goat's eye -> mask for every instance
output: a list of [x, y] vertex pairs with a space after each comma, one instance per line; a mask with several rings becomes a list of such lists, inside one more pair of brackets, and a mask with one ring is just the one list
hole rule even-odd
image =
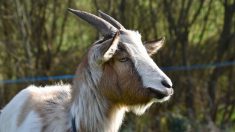
[[125, 62], [129, 60], [129, 58], [125, 57], [124, 58], [120, 58], [119, 61], [121, 62]]

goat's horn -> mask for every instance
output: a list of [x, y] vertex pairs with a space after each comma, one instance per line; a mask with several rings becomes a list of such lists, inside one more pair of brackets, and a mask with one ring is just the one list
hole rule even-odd
[[102, 18], [104, 19], [114, 26], [118, 29], [125, 29], [123, 25], [121, 24], [116, 20], [107, 14], [103, 12], [100, 10], [98, 10], [99, 14], [101, 17]]
[[81, 18], [86, 21], [90, 24], [92, 25], [99, 30], [104, 37], [110, 36], [114, 36], [117, 31], [117, 28], [116, 28], [108, 22], [105, 20], [90, 13], [85, 12], [83, 11], [71, 9], [69, 8], [68, 10]]

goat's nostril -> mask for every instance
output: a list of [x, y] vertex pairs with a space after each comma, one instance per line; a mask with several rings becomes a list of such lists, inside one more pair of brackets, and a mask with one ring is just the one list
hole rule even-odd
[[171, 88], [173, 86], [169, 84], [166, 80], [162, 80], [161, 83], [162, 85], [168, 88]]

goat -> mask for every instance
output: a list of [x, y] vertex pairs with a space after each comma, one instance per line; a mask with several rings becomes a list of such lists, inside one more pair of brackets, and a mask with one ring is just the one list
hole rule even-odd
[[172, 82], [155, 63], [150, 56], [158, 51], [162, 47], [164, 40], [142, 43], [141, 36], [137, 31], [127, 30], [117, 21], [110, 16], [100, 11], [99, 10], [100, 17], [83, 11], [70, 9], [68, 10], [98, 29], [103, 37], [99, 40], [93, 43], [86, 54], [78, 67], [72, 85], [60, 84], [52, 86], [38, 87], [32, 85], [21, 91], [5, 106], [0, 117], [0, 132], [58, 132], [73, 132], [77, 131], [82, 132], [115, 132], [119, 130], [123, 119], [126, 112], [131, 111], [139, 115], [144, 113], [147, 108], [154, 102], [162, 102], [168, 100], [173, 93]]

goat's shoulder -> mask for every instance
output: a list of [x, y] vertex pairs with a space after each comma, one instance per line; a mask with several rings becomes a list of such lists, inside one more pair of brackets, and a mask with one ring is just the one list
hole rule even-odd
[[24, 89], [29, 92], [29, 96], [31, 103], [33, 103], [34, 104], [37, 111], [45, 110], [45, 111], [49, 109], [55, 109], [59, 107], [65, 107], [70, 103], [71, 95], [71, 86], [69, 85], [58, 84], [58, 85], [47, 86], [43, 87], [29, 86], [28, 88]]
[[48, 124], [52, 120], [57, 120], [54, 118], [64, 118], [68, 115], [66, 115], [68, 109], [68, 105], [70, 105], [71, 94], [70, 91], [71, 86], [69, 85], [63, 85], [58, 85], [49, 86], [41, 87], [37, 87], [33, 85], [30, 86], [20, 92], [19, 94], [22, 94], [27, 95], [27, 99], [24, 103], [23, 107], [22, 107], [20, 116], [18, 118], [18, 125], [19, 125], [24, 121], [28, 114], [29, 113], [33, 111], [37, 113], [37, 114], [43, 122], [43, 124]]
[[69, 101], [71, 94], [71, 86], [69, 85], [57, 84], [59, 85], [54, 85], [42, 87], [38, 87], [33, 85], [30, 86], [25, 89], [24, 89], [18, 94], [24, 95], [28, 97], [28, 101], [32, 101], [32, 103], [40, 103], [36, 105], [42, 104], [48, 101], [54, 101], [58, 102], [60, 101], [61, 103], [65, 101]]

